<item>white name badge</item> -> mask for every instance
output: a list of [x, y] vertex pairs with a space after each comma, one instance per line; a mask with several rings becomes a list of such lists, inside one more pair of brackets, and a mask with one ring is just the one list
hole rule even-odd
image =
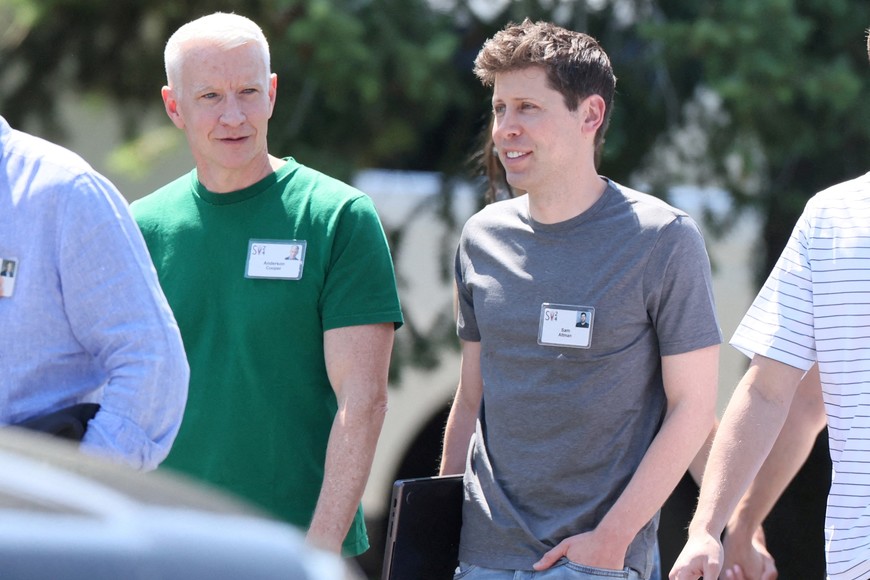
[[578, 306], [543, 303], [541, 309], [541, 314], [539, 326], [538, 344], [546, 346], [559, 346], [577, 348], [590, 348], [594, 319], [594, 307]]
[[256, 278], [297, 280], [302, 277], [307, 242], [303, 240], [262, 240], [250, 239], [249, 244], [245, 275], [246, 278]]
[[0, 298], [11, 298], [13, 294], [17, 277], [18, 265], [18, 260], [15, 258], [0, 258]]

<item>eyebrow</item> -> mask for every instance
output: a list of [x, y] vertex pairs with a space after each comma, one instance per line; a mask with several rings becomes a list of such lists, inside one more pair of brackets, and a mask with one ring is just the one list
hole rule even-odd
[[511, 97], [507, 98], [503, 97], [495, 98], [492, 99], [492, 103], [500, 102], [517, 101], [533, 101], [537, 102], [543, 100], [539, 97], [527, 96], [519, 96], [515, 97]]
[[[256, 88], [264, 91], [267, 85], [258, 80], [256, 81], [252, 81], [236, 83], [231, 88], [235, 90], [239, 89]], [[189, 89], [195, 93], [210, 92], [220, 92], [224, 90], [224, 87], [218, 87], [211, 85], [198, 85]]]

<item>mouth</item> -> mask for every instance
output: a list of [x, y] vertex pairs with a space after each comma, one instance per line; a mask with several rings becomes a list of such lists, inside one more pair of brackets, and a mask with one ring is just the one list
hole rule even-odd
[[506, 151], [505, 153], [505, 157], [512, 160], [514, 159], [518, 159], [528, 155], [528, 153], [527, 152], [515, 151]]

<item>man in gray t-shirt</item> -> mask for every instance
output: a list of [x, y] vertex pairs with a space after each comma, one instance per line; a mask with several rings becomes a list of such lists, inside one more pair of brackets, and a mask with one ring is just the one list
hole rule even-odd
[[628, 189], [598, 175], [595, 163], [606, 128], [616, 81], [606, 55], [593, 38], [548, 24], [526, 22], [506, 28], [487, 42], [475, 61], [475, 73], [493, 89], [493, 139], [510, 184], [528, 194], [488, 206], [466, 223], [455, 262], [459, 309], [458, 332], [462, 345], [461, 377], [445, 435], [441, 473], [466, 472], [459, 577], [476, 579], [475, 568], [487, 578], [513, 578], [514, 570], [545, 571], [549, 580], [603, 569], [626, 578], [649, 578], [659, 510], [714, 426], [719, 333], [711, 290], [709, 261], [698, 228], [687, 215], [650, 196]]

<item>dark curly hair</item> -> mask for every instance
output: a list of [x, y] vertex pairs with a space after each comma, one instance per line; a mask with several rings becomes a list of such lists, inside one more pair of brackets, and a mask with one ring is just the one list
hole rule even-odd
[[609, 121], [615, 89], [616, 79], [608, 56], [595, 39], [586, 34], [569, 30], [545, 21], [533, 22], [527, 19], [521, 24], [511, 23], [485, 42], [474, 63], [474, 73], [486, 87], [494, 86], [496, 74], [532, 67], [540, 67], [545, 69], [549, 86], [563, 95], [565, 104], [570, 111], [576, 111], [581, 101], [591, 95], [596, 94], [602, 97], [606, 105], [604, 121], [595, 136], [596, 158], [600, 155]]

